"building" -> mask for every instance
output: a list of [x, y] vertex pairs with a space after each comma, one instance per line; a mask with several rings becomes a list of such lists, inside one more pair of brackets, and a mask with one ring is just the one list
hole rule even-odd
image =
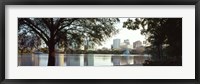
[[145, 47], [143, 46], [141, 41], [137, 41], [133, 43], [133, 49], [136, 50], [137, 53], [143, 53], [145, 51]]
[[137, 41], [133, 43], [133, 49], [135, 49], [142, 46], [142, 42], [141, 41]]
[[132, 45], [130, 45], [129, 39], [124, 40], [124, 42], [120, 43], [120, 39], [114, 39], [113, 41], [113, 45], [111, 45], [111, 49], [118, 50], [131, 49], [133, 49]]
[[89, 40], [90, 39], [86, 39], [84, 42], [84, 50], [95, 50], [96, 48], [95, 47], [95, 43], [94, 42]]
[[102, 50], [110, 50], [106, 47], [102, 47]]
[[127, 43], [121, 43], [120, 45], [120, 49], [124, 50], [125, 49], [133, 49], [132, 45], [128, 45]]
[[124, 42], [126, 45], [130, 45], [129, 39], [125, 39], [127, 40], [124, 40]]
[[113, 48], [113, 43], [111, 46], [111, 51]]
[[113, 49], [120, 49], [120, 39], [114, 39], [113, 42]]

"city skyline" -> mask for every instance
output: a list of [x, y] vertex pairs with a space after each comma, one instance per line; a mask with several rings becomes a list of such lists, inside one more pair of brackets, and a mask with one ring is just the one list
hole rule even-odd
[[[32, 59], [33, 54], [40, 54], [47, 57], [44, 64], [46, 66], [57, 66], [56, 62], [60, 58], [59, 54], [64, 54], [64, 56], [72, 56], [72, 58], [67, 59], [68, 64], [71, 66], [76, 66], [77, 63], [80, 64], [79, 62], [72, 64], [72, 62], [76, 61], [76, 57], [74, 60], [74, 57], [81, 56], [86, 64], [83, 65], [87, 67], [91, 59], [87, 59], [86, 56], [94, 56], [95, 62], [101, 65], [107, 65], [108, 63], [112, 63], [108, 65], [115, 66], [116, 62], [118, 65], [120, 61], [115, 61], [115, 63], [111, 60], [121, 60], [112, 58], [116, 56], [121, 58], [124, 57], [129, 60], [131, 56], [140, 56], [142, 59], [147, 56], [149, 58], [144, 60], [146, 61], [142, 61], [140, 66], [182, 66], [182, 18], [18, 18], [18, 56], [19, 60], [18, 64], [23, 66], [24, 63], [30, 66], [35, 66], [34, 64], [28, 64], [32, 62], [26, 62], [27, 57], [31, 58], [30, 60], [37, 64], [37, 60]], [[104, 57], [106, 56], [112, 59], [106, 62], [104, 58], [100, 61], [96, 61], [100, 57]], [[129, 63], [131, 62], [127, 61], [127, 63], [122, 66], [135, 66], [135, 60], [133, 65]], [[63, 63], [67, 62], [65, 59], [61, 58]], [[47, 46], [43, 48], [39, 47], [44, 44]], [[97, 46], [101, 44], [101, 46]], [[136, 60], [139, 61], [140, 59]], [[37, 66], [41, 65], [36, 65]]]
[[[131, 44], [136, 41], [138, 41], [138, 40], [142, 42], [145, 41], [145, 36], [140, 33], [142, 31], [138, 30], [129, 30], [126, 28], [121, 27], [123, 26], [123, 22], [127, 21], [128, 18], [120, 18], [119, 17], [120, 21], [116, 26], [116, 29], [119, 29], [119, 33], [115, 35], [114, 35], [106, 40], [105, 42], [102, 42], [102, 46], [98, 45], [97, 44], [97, 49], [102, 49], [104, 47], [110, 49], [112, 44], [113, 44], [113, 39], [121, 39], [119, 40], [123, 41], [127, 39], [129, 39], [129, 41]], [[131, 18], [133, 20], [136, 18]]]
[[[130, 39], [127, 39], [123, 41], [120, 40], [122, 39], [113, 39], [113, 44], [112, 44], [110, 49], [111, 49], [118, 50], [131, 49], [135, 49], [140, 47], [144, 47], [143, 43], [144, 44], [145, 43], [140, 41], [140, 40], [130, 43], [129, 40]], [[109, 48], [104, 47], [101, 49], [109, 49]]]

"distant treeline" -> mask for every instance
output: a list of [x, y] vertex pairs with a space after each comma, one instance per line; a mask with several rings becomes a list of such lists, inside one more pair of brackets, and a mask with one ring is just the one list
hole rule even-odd
[[[56, 52], [58, 53], [73, 54], [122, 54], [126, 51], [122, 50], [100, 50], [102, 49], [96, 50], [73, 50], [71, 49], [64, 52], [60, 51], [57, 50]], [[147, 51], [141, 52], [139, 52], [135, 50], [129, 50], [130, 54], [143, 54]], [[40, 48], [39, 51], [44, 53], [48, 53], [48, 48]], [[24, 49], [23, 53], [35, 53], [33, 51], [25, 50]], [[18, 52], [21, 53], [23, 52]]]
[[[82, 50], [71, 50], [65, 53], [70, 54], [123, 54], [124, 52], [124, 50], [86, 50], [88, 51]], [[130, 54], [141, 54], [145, 52], [140, 53], [142, 52], [138, 52], [135, 50], [129, 50]]]

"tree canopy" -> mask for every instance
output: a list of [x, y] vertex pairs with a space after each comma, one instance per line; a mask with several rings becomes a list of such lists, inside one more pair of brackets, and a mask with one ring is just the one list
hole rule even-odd
[[58, 44], [65, 46], [63, 47], [68, 47], [73, 45], [77, 46], [77, 48], [83, 45], [84, 40], [88, 40], [94, 44], [102, 45], [100, 43], [118, 32], [119, 31], [115, 29], [115, 24], [120, 21], [119, 20], [118, 18], [18, 18], [18, 32], [25, 32], [23, 31], [29, 32], [30, 35], [35, 35], [40, 37], [45, 43], [48, 46], [49, 50], [49, 61], [48, 65], [54, 65], [55, 61], [55, 45]]
[[165, 48], [166, 52], [165, 54], [169, 56], [176, 57], [178, 58], [176, 59], [181, 59], [182, 53], [182, 18], [135, 18], [134, 20], [132, 19], [128, 19], [125, 23], [124, 21], [123, 27], [126, 28], [133, 30], [141, 29], [141, 34], [147, 36], [147, 40], [151, 45], [152, 51], [154, 47], [155, 48], [157, 49], [157, 56], [159, 56], [158, 58], [162, 57], [163, 55], [163, 48]]

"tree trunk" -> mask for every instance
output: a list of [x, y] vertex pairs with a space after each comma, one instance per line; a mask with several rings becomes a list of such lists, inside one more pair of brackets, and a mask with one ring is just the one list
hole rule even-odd
[[159, 44], [158, 47], [158, 60], [161, 61], [162, 59], [163, 52], [162, 51], [162, 44]]
[[55, 45], [51, 45], [50, 43], [49, 48], [49, 55], [48, 62], [48, 66], [55, 66]]
[[48, 45], [49, 49], [49, 55], [48, 62], [48, 66], [55, 66], [55, 44], [56, 46], [54, 36], [54, 30], [56, 28], [53, 28], [53, 24], [50, 29], [54, 29], [53, 30], [50, 30], [50, 37]]

